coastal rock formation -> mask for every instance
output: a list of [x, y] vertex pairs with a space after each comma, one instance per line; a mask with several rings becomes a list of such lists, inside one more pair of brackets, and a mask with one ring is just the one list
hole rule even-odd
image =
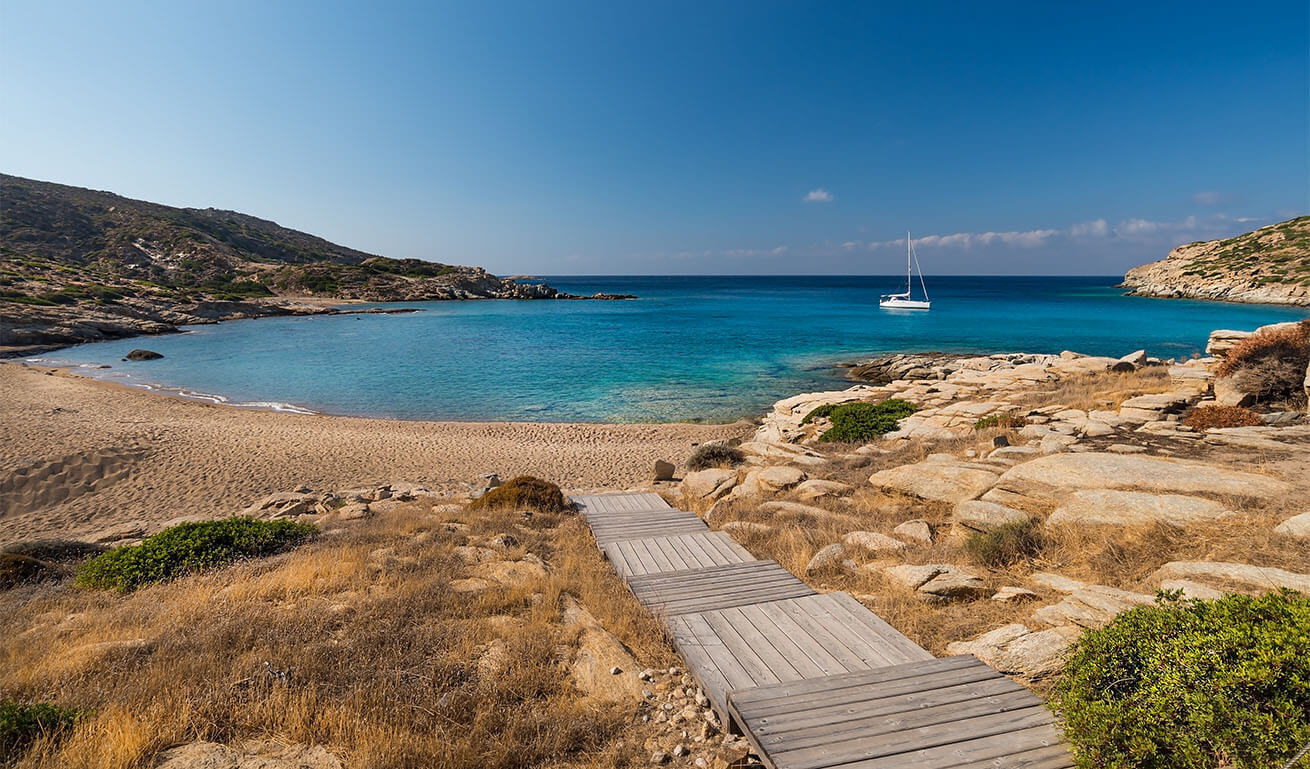
[[1196, 497], [1172, 494], [1161, 495], [1106, 489], [1084, 489], [1076, 491], [1047, 518], [1047, 525], [1077, 524], [1082, 525], [1136, 525], [1157, 522], [1180, 527], [1193, 523], [1221, 518], [1234, 513], [1224, 505], [1211, 500]]
[[415, 259], [392, 259], [351, 249], [241, 213], [212, 209], [175, 208], [80, 188], [0, 174], [0, 240], [6, 247], [0, 260], [0, 355], [21, 355], [85, 342], [178, 331], [178, 326], [254, 317], [337, 313], [324, 300], [355, 300], [377, 302], [458, 299], [626, 299], [627, 295], [572, 296], [544, 284], [497, 277], [480, 268], [442, 264]]
[[951, 654], [971, 654], [1002, 672], [1035, 677], [1055, 672], [1062, 666], [1068, 649], [1081, 631], [1078, 627], [1063, 626], [1041, 631], [1033, 631], [1025, 625], [1016, 623], [1004, 626], [983, 634], [970, 641], [949, 643], [946, 651]]
[[1223, 240], [1191, 243], [1174, 249], [1164, 260], [1133, 268], [1127, 273], [1121, 286], [1134, 295], [1176, 298], [1190, 298], [1242, 302], [1310, 305], [1310, 217], [1303, 216]]

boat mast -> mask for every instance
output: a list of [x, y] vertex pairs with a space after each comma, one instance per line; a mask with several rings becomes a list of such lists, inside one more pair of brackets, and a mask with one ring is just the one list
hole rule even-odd
[[906, 292], [908, 300], [912, 285], [911, 280], [911, 242], [910, 233], [907, 229], [907, 290]]

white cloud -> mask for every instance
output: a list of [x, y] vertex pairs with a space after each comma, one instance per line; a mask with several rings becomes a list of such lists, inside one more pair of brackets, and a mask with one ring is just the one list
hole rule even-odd
[[818, 188], [809, 191], [803, 199], [804, 202], [825, 203], [832, 202], [834, 198], [833, 194], [829, 191], [823, 188]]
[[1109, 229], [1107, 221], [1103, 218], [1075, 224], [1070, 229], [1070, 234], [1075, 237], [1103, 237], [1109, 233]]
[[847, 241], [841, 244], [843, 249], [848, 250], [852, 250], [859, 247], [862, 244], [858, 241]]
[[[1059, 230], [1047, 229], [1037, 229], [1028, 231], [1020, 231], [969, 233], [956, 233], [945, 235], [930, 235], [913, 238], [913, 243], [918, 246], [945, 248], [971, 248], [975, 246], [988, 246], [996, 243], [1023, 248], [1029, 248], [1041, 246], [1051, 239], [1061, 234]], [[870, 244], [870, 250], [897, 245], [904, 247], [904, 238]]]
[[788, 252], [788, 247], [784, 245], [780, 245], [770, 249], [743, 249], [745, 248], [723, 250], [722, 255], [732, 257], [740, 257], [763, 256], [769, 255], [776, 256]]
[[1231, 196], [1215, 191], [1203, 191], [1195, 193], [1192, 197], [1192, 201], [1197, 204], [1211, 206], [1230, 201]]

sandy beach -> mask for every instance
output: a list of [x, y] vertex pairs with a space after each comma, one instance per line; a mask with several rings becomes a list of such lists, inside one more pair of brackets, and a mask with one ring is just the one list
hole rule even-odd
[[649, 483], [655, 460], [683, 461], [698, 442], [742, 436], [754, 429], [750, 425], [485, 423], [399, 421], [256, 411], [206, 404], [90, 380], [61, 371], [7, 363], [0, 370], [0, 543], [42, 537], [86, 537], [121, 522], [140, 521], [153, 526], [184, 515], [216, 516], [233, 513], [266, 494], [306, 485], [319, 490], [392, 482], [411, 482], [458, 494], [486, 473], [538, 475], [571, 489], [624, 488]]

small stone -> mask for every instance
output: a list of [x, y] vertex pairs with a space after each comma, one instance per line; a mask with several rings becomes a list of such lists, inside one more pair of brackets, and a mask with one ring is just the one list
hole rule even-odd
[[818, 572], [838, 568], [846, 554], [842, 543], [834, 543], [821, 549], [814, 555], [805, 568], [805, 574], [810, 575]]
[[659, 765], [666, 764], [669, 760], [669, 755], [661, 751], [657, 751], [652, 754], [650, 760], [652, 764]]
[[1012, 586], [1003, 586], [992, 596], [992, 600], [1006, 603], [1019, 602], [1037, 599], [1039, 597], [1037, 593], [1022, 587]]
[[657, 481], [669, 481], [673, 480], [676, 468], [674, 464], [663, 460], [655, 460], [654, 467], [653, 478]]
[[685, 746], [680, 744], [673, 748], [672, 753], [676, 757], [681, 757], [686, 755], [689, 753], [689, 749]]
[[623, 672], [621, 668], [617, 666], [614, 666], [609, 669], [610, 675], [617, 675]]
[[639, 673], [639, 679], [645, 681], [652, 681], [656, 672], [652, 669], [648, 668]]
[[932, 531], [931, 527], [927, 521], [920, 519], [913, 519], [900, 524], [893, 529], [892, 533], [901, 537], [915, 540], [926, 543], [931, 544], [933, 540]]

